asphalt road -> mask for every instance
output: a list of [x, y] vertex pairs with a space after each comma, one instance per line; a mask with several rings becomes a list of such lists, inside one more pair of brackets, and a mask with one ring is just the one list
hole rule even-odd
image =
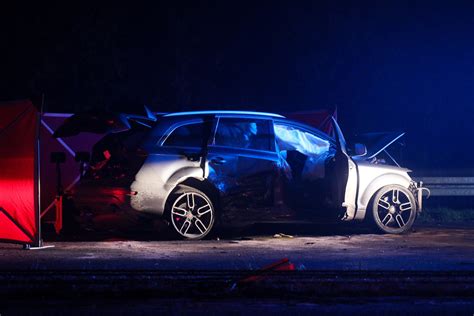
[[[168, 240], [142, 240], [147, 238], [142, 235], [136, 240], [107, 236], [102, 239], [107, 241], [59, 241], [45, 242], [45, 245], [54, 245], [54, 248], [41, 250], [23, 251], [19, 245], [0, 244], [0, 270], [69, 270], [73, 269], [84, 270], [126, 270], [141, 269], [166, 270], [255, 270], [283, 258], [288, 258], [298, 270], [385, 271], [474, 271], [474, 227], [459, 228], [453, 227], [418, 227], [414, 232], [403, 235], [387, 235], [359, 232], [349, 228], [330, 233], [316, 232], [310, 235], [296, 235], [292, 238], [275, 238], [269, 230], [277, 233], [281, 232], [282, 227], [275, 226], [262, 233], [245, 237], [229, 236], [219, 240], [186, 241]], [[283, 233], [295, 231], [289, 229]]]
[[3, 306], [0, 301], [0, 312], [4, 315], [81, 315], [112, 315], [116, 316], [125, 315], [203, 315], [207, 316], [216, 315], [321, 315], [415, 315], [460, 315], [471, 316], [474, 311], [474, 302], [456, 299], [434, 300], [430, 299], [414, 300], [400, 300], [399, 298], [375, 300], [365, 300], [360, 298], [356, 301], [312, 302], [269, 300], [257, 301], [252, 299], [230, 300], [192, 300], [184, 298], [177, 299], [143, 299], [137, 300], [133, 299], [124, 301], [106, 299], [80, 300], [75, 301], [53, 300], [46, 303], [42, 301], [29, 301], [27, 305], [24, 300], [13, 301]]
[[[285, 314], [289, 313], [308, 314], [416, 314], [423, 313], [472, 315], [474, 305], [474, 227], [438, 227], [418, 226], [414, 232], [404, 235], [387, 235], [375, 234], [355, 227], [294, 227], [282, 225], [270, 225], [244, 232], [226, 234], [212, 240], [190, 241], [167, 240], [167, 236], [143, 233], [124, 235], [116, 231], [104, 234], [86, 234], [69, 241], [50, 240], [44, 244], [55, 248], [25, 251], [18, 245], [0, 243], [0, 315], [28, 314], [34, 311], [35, 315], [68, 314], [153, 314], [172, 311], [178, 314], [196, 313], [210, 315], [225, 312], [236, 314], [260, 313]], [[288, 258], [295, 267], [295, 271], [260, 273], [259, 269], [283, 258]], [[292, 233], [293, 238], [275, 238], [274, 233]], [[263, 278], [246, 284], [241, 281], [256, 275]]]

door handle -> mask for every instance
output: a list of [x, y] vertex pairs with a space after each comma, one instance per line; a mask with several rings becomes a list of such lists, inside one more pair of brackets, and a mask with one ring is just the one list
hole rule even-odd
[[220, 157], [214, 157], [216, 158], [212, 158], [211, 161], [213, 163], [218, 165], [226, 163], [226, 160], [224, 158]]

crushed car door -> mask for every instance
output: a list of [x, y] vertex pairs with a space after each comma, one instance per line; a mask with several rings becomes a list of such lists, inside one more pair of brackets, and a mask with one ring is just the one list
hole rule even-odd
[[334, 128], [337, 145], [337, 151], [334, 157], [334, 164], [336, 180], [333, 190], [335, 201], [338, 205], [338, 207], [343, 207], [345, 210], [340, 219], [347, 220], [352, 220], [355, 216], [357, 209], [358, 181], [358, 173], [357, 166], [355, 163], [347, 153], [346, 142], [342, 132], [334, 117], [332, 120]]
[[332, 159], [336, 151], [335, 146], [323, 133], [312, 130], [283, 121], [276, 121], [274, 125], [274, 129], [277, 148], [280, 160], [280, 176], [282, 196], [284, 204], [290, 208], [296, 219], [313, 220], [332, 217], [332, 212], [327, 212], [327, 209], [333, 206], [328, 195], [331, 195], [330, 184], [333, 180], [334, 176], [325, 169], [329, 159]]
[[221, 218], [223, 222], [227, 220], [234, 222], [272, 221], [276, 215], [273, 208], [274, 202], [274, 187], [278, 158], [274, 148], [273, 134], [271, 130], [271, 120], [231, 117], [219, 117], [214, 138], [210, 146], [208, 155], [209, 179], [220, 192], [222, 207], [225, 211]]

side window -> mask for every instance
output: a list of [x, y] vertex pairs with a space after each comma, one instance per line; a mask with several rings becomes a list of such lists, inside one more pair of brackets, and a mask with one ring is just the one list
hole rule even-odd
[[203, 129], [204, 127], [202, 122], [197, 123], [192, 123], [180, 126], [173, 130], [169, 136], [166, 139], [163, 144], [163, 146], [190, 147], [201, 147], [204, 135], [203, 134]]
[[270, 121], [265, 120], [232, 118], [220, 118], [218, 122], [217, 128], [215, 136], [214, 145], [219, 146], [269, 151], [273, 150], [272, 141], [272, 134], [270, 131]]

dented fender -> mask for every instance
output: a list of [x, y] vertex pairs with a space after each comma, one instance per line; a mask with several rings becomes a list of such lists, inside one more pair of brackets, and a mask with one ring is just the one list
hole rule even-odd
[[131, 197], [131, 204], [132, 208], [138, 211], [148, 212], [159, 215], [163, 214], [165, 207], [166, 201], [169, 195], [178, 184], [189, 178], [195, 178], [199, 180], [203, 180], [203, 172], [199, 161], [191, 161], [185, 157], [155, 154], [149, 156], [144, 164], [135, 177], [135, 181], [131, 185], [130, 189], [137, 193]]
[[[355, 218], [357, 220], [363, 220], [366, 215], [366, 211], [369, 203], [374, 194], [383, 187], [389, 185], [399, 185], [409, 189], [412, 179], [406, 174], [391, 172], [393, 173], [382, 173], [378, 174], [374, 172], [370, 172], [369, 170], [363, 170], [366, 172], [360, 172], [360, 194], [358, 200], [358, 207], [357, 212]], [[384, 167], [379, 169], [385, 169]]]

